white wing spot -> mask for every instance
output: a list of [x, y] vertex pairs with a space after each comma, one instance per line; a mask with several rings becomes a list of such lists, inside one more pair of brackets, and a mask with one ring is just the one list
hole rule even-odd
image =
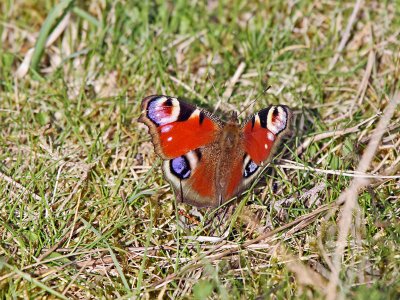
[[172, 137], [168, 137], [167, 140], [168, 142], [172, 141], [173, 138]]
[[267, 149], [268, 149], [268, 145], [266, 144], [264, 144], [264, 148]]
[[275, 137], [273, 133], [272, 132], [268, 132], [267, 135], [268, 140], [273, 141], [275, 140]]
[[196, 156], [194, 151], [191, 151], [189, 152], [185, 155], [189, 162], [190, 166], [192, 170], [195, 169], [198, 163], [198, 160], [197, 156]]
[[172, 125], [163, 125], [165, 126], [161, 127], [161, 131], [162, 133], [166, 133], [170, 131], [173, 127]]
[[190, 116], [190, 118], [194, 118], [200, 116], [200, 112], [202, 112], [198, 109], [195, 109]]

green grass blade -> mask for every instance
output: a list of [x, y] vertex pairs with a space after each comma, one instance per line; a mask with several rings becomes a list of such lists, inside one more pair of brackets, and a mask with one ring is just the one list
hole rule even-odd
[[73, 4], [74, 0], [63, 0], [52, 9], [43, 24], [40, 30], [38, 38], [36, 42], [34, 51], [32, 56], [31, 67], [33, 70], [37, 71], [39, 63], [44, 51], [45, 45], [46, 47], [46, 42], [57, 20], [61, 20], [61, 16], [65, 14], [70, 9], [72, 4]]
[[21, 271], [17, 268], [3, 261], [2, 263], [0, 260], [0, 268], [2, 264], [13, 272], [21, 277], [27, 281], [37, 286], [51, 294], [61, 299], [69, 300], [68, 299], [68, 297], [58, 292], [34, 278], [30, 275], [26, 273]]

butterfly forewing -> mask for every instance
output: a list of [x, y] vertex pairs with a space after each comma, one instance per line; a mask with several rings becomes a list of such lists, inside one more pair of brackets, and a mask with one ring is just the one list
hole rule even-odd
[[162, 96], [149, 96], [142, 101], [142, 114], [139, 120], [146, 124], [150, 129], [154, 146], [157, 153], [164, 159], [171, 159], [176, 158], [198, 148], [208, 144], [213, 141], [215, 134], [219, 129], [218, 123], [213, 120], [203, 111], [192, 105], [172, 97]]

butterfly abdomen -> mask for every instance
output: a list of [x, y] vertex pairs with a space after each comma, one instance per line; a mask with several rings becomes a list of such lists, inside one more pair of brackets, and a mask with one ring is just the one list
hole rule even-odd
[[218, 153], [218, 159], [216, 159], [216, 175], [215, 173], [216, 193], [215, 198], [216, 204], [222, 204], [217, 202], [223, 202], [230, 199], [232, 197], [238, 192], [239, 184], [242, 178], [242, 158], [244, 154], [244, 148], [242, 132], [239, 124], [235, 122], [229, 122], [224, 126], [220, 137], [218, 137], [217, 144], [218, 150], [214, 150]]

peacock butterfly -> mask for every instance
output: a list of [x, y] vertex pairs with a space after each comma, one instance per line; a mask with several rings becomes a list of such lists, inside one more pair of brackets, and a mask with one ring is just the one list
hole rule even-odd
[[176, 98], [162, 95], [153, 95], [143, 99], [141, 104], [142, 112], [139, 121], [148, 126], [156, 152], [164, 161], [162, 166], [165, 177], [171, 184], [179, 200], [198, 207], [214, 207], [223, 203], [242, 192], [256, 177], [262, 169], [261, 165], [270, 160], [273, 153], [283, 136], [288, 132], [292, 114], [289, 108], [284, 105], [269, 106], [256, 113], [243, 124], [239, 124], [236, 113], [233, 113], [228, 122], [223, 122], [209, 112], [187, 103]]

